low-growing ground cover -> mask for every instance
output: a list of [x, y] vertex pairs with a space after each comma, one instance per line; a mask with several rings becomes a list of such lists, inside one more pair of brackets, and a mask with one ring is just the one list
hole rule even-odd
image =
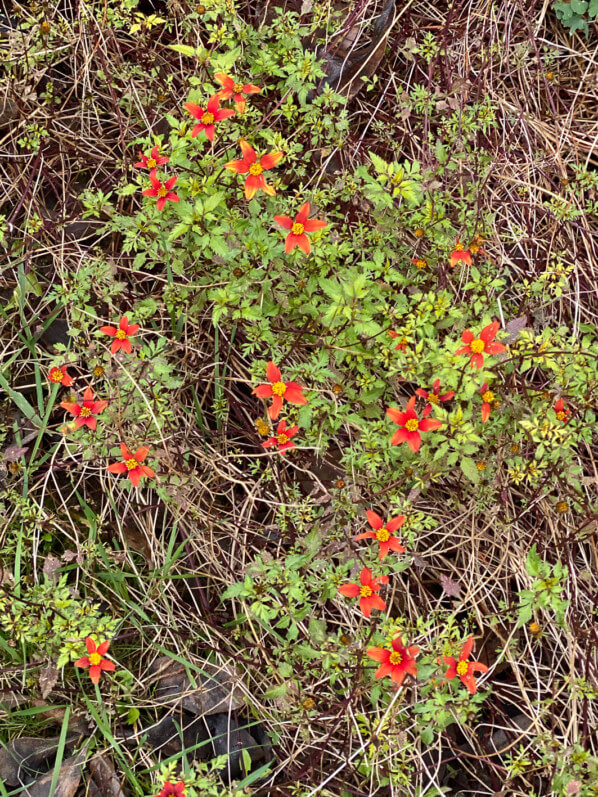
[[596, 398], [598, 390], [596, 319], [596, 77], [594, 5], [570, 3], [583, 24], [566, 23], [565, 3], [304, 3], [68, 2], [6, 4], [0, 37], [3, 66], [2, 288], [0, 618], [3, 794], [25, 793], [27, 782], [53, 793], [287, 795], [596, 795]]

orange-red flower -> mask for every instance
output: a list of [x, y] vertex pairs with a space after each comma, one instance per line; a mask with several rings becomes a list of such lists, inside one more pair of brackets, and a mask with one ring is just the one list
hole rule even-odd
[[56, 367], [51, 368], [48, 374], [48, 378], [51, 382], [55, 383], [59, 383], [68, 388], [73, 382], [73, 378], [67, 372], [67, 366], [63, 364], [60, 368]]
[[464, 262], [468, 266], [472, 265], [471, 253], [469, 249], [465, 249], [458, 238], [454, 249], [449, 258], [449, 266], [454, 267], [460, 262]]
[[470, 694], [475, 694], [477, 690], [477, 686], [474, 675], [475, 672], [479, 672], [484, 673], [488, 672], [488, 667], [480, 662], [472, 662], [468, 661], [470, 655], [472, 651], [474, 642], [471, 635], [464, 645], [459, 655], [458, 660], [453, 657], [443, 655], [442, 660], [449, 666], [445, 676], [450, 680], [458, 676], [461, 681], [467, 688]]
[[310, 242], [306, 233], [319, 230], [327, 226], [327, 223], [321, 220], [312, 219], [308, 219], [310, 208], [310, 202], [305, 202], [301, 207], [294, 220], [288, 216], [278, 215], [274, 216], [274, 220], [285, 229], [290, 231], [286, 237], [285, 246], [285, 252], [290, 253], [297, 246], [308, 255], [311, 250]]
[[405, 411], [402, 411], [397, 408], [391, 408], [387, 409], [386, 413], [389, 418], [400, 427], [394, 434], [391, 440], [391, 445], [396, 445], [406, 442], [413, 452], [417, 452], [421, 445], [421, 433], [439, 429], [442, 425], [439, 420], [427, 418], [432, 409], [431, 403], [424, 408], [422, 415], [422, 419], [419, 419], [414, 409], [416, 396], [412, 396], [407, 405]]
[[486, 382], [481, 386], [480, 392], [482, 395], [482, 402], [481, 412], [482, 422], [486, 422], [490, 415], [491, 410], [491, 406], [495, 399], [493, 392], [488, 389], [488, 383]]
[[104, 641], [97, 645], [91, 637], [87, 637], [85, 641], [88, 656], [79, 658], [74, 664], [77, 667], [85, 668], [89, 667], [89, 674], [91, 681], [98, 685], [102, 671], [115, 671], [115, 664], [111, 661], [103, 658], [109, 648], [110, 642]]
[[118, 328], [111, 326], [104, 326], [100, 328], [100, 331], [115, 338], [111, 346], [111, 352], [115, 355], [121, 348], [127, 353], [131, 353], [132, 349], [131, 343], [129, 337], [135, 335], [141, 327], [137, 324], [128, 325], [128, 316], [124, 315], [121, 319]]
[[416, 395], [426, 400], [431, 404], [437, 405], [440, 402], [446, 402], [453, 398], [454, 394], [454, 391], [449, 391], [440, 395], [440, 379], [436, 379], [433, 384], [431, 393], [425, 390], [426, 389], [419, 388], [415, 391]]
[[107, 467], [108, 472], [119, 474], [126, 473], [133, 486], [137, 487], [142, 476], [153, 478], [156, 474], [147, 466], [142, 464], [149, 452], [149, 447], [141, 447], [133, 454], [123, 442], [120, 446], [123, 461], [114, 463]]
[[183, 797], [185, 788], [185, 785], [183, 781], [180, 781], [175, 784], [169, 781], [165, 781], [163, 789], [159, 793], [158, 797]]
[[63, 402], [59, 405], [67, 411], [76, 416], [75, 427], [79, 428], [84, 425], [93, 430], [96, 429], [97, 423], [95, 416], [101, 413], [108, 405], [108, 401], [95, 401], [93, 397], [93, 390], [88, 386], [83, 397], [83, 401], [81, 405], [76, 403], [67, 402]]
[[556, 418], [564, 424], [568, 423], [571, 412], [570, 410], [566, 409], [562, 398], [559, 398], [556, 402], [553, 408]]
[[303, 405], [307, 404], [307, 400], [302, 392], [305, 389], [296, 382], [285, 382], [281, 381], [281, 373], [278, 367], [271, 360], [267, 365], [267, 377], [270, 384], [261, 384], [253, 390], [252, 393], [260, 398], [268, 398], [272, 397], [272, 404], [268, 412], [271, 419], [276, 421], [281, 411], [284, 399], [294, 404]]
[[485, 327], [480, 333], [479, 338], [475, 338], [473, 334], [470, 330], [465, 330], [462, 334], [462, 341], [465, 345], [459, 348], [456, 352], [457, 355], [462, 354], [470, 354], [471, 358], [470, 363], [472, 367], [482, 368], [484, 363], [484, 355], [494, 355], [506, 351], [506, 347], [503, 344], [493, 341], [499, 329], [499, 322], [493, 322]]
[[[397, 345], [396, 344], [395, 350], [399, 350], [405, 352], [407, 351], [407, 347], [408, 343], [406, 337], [401, 337], [401, 339]], [[393, 330], [388, 330], [389, 336], [393, 339], [399, 337], [399, 333]]]
[[247, 141], [242, 138], [238, 140], [243, 154], [242, 160], [233, 160], [225, 164], [225, 168], [238, 174], [248, 174], [245, 183], [245, 196], [248, 201], [261, 189], [269, 196], [275, 196], [275, 189], [266, 183], [263, 172], [274, 168], [285, 154], [281, 151], [276, 151], [263, 155], [259, 159], [255, 150]]
[[147, 168], [150, 170], [154, 170], [159, 166], [167, 164], [169, 161], [169, 157], [159, 155], [159, 145], [156, 145], [151, 149], [149, 157], [140, 151], [139, 153], [140, 161], [134, 164], [134, 167], [139, 168]]
[[377, 679], [389, 676], [399, 687], [402, 683], [407, 673], [416, 678], [417, 672], [417, 666], [415, 661], [415, 657], [419, 651], [419, 647], [415, 646], [407, 647], [404, 646], [400, 637], [395, 637], [391, 643], [391, 649], [374, 647], [367, 650], [367, 655], [374, 660], [381, 664], [375, 674]]
[[174, 176], [166, 180], [164, 184], [157, 178], [156, 171], [152, 169], [149, 176], [151, 187], [142, 191], [143, 195], [151, 197], [157, 197], [157, 202], [156, 206], [158, 211], [162, 210], [167, 201], [180, 202], [179, 196], [171, 190], [177, 181], [178, 177]]
[[373, 530], [364, 532], [356, 537], [355, 540], [359, 540], [368, 538], [377, 540], [379, 544], [379, 559], [384, 559], [390, 550], [398, 553], [403, 553], [407, 550], [400, 544], [400, 540], [393, 534], [402, 526], [405, 521], [405, 516], [399, 515], [388, 520], [385, 525], [380, 515], [367, 509], [366, 514], [370, 525]]
[[198, 124], [194, 125], [191, 136], [196, 137], [201, 131], [205, 131], [207, 137], [210, 141], [214, 140], [215, 123], [234, 115], [235, 111], [231, 109], [219, 109], [220, 99], [220, 94], [215, 94], [208, 99], [205, 111], [197, 104], [190, 102], [184, 103], [184, 107], [194, 118], [199, 120]]
[[384, 584], [388, 583], [388, 576], [381, 576], [377, 579], [372, 577], [372, 572], [367, 568], [362, 568], [360, 575], [360, 584], [349, 583], [339, 587], [339, 591], [343, 596], [352, 598], [360, 596], [360, 609], [366, 618], [370, 618], [372, 609], [378, 609], [382, 612], [386, 607], [385, 602], [376, 594]]
[[265, 448], [274, 446], [278, 446], [278, 450], [282, 455], [288, 449], [294, 448], [295, 446], [294, 442], [290, 439], [296, 434], [299, 428], [298, 426], [286, 427], [286, 420], [282, 419], [279, 423], [276, 430], [276, 435], [268, 439], [264, 442], [262, 444]]
[[214, 76], [215, 80], [223, 87], [219, 94], [222, 100], [227, 100], [233, 97], [237, 111], [242, 114], [245, 110], [246, 102], [244, 95], [256, 94], [260, 92], [261, 88], [253, 84], [243, 84], [235, 82], [233, 78], [228, 76], [223, 73], [216, 73]]

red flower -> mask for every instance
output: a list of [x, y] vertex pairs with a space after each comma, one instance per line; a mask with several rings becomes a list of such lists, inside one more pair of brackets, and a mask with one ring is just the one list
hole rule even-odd
[[184, 103], [184, 106], [189, 113], [200, 122], [194, 126], [190, 136], [195, 137], [204, 129], [208, 140], [213, 141], [214, 137], [215, 123], [234, 115], [234, 110], [230, 109], [219, 109], [220, 99], [219, 93], [210, 97], [207, 103], [205, 111], [197, 104], [190, 102]]
[[67, 372], [67, 366], [63, 364], [60, 368], [56, 367], [51, 368], [48, 374], [48, 378], [51, 382], [55, 383], [59, 383], [67, 387], [71, 385], [73, 381], [73, 377], [69, 376]]
[[290, 230], [286, 238], [285, 249], [285, 253], [290, 253], [297, 246], [308, 255], [311, 251], [310, 242], [306, 234], [323, 228], [327, 226], [326, 222], [314, 219], [310, 220], [308, 218], [310, 207], [310, 203], [306, 202], [301, 207], [294, 220], [288, 216], [274, 216], [274, 220], [285, 229]]
[[278, 446], [278, 450], [282, 455], [288, 449], [294, 448], [295, 444], [290, 440], [297, 432], [299, 428], [298, 426], [286, 427], [286, 420], [282, 419], [279, 423], [277, 427], [275, 436], [271, 437], [262, 444], [265, 448], [273, 446]]
[[374, 676], [379, 679], [388, 676], [400, 686], [402, 684], [406, 674], [416, 677], [417, 673], [417, 669], [415, 658], [420, 648], [416, 646], [404, 647], [400, 637], [396, 637], [391, 641], [391, 650], [384, 648], [374, 647], [367, 650], [367, 655], [374, 660], [381, 664]]
[[159, 793], [158, 797], [183, 797], [184, 793], [185, 785], [183, 781], [180, 781], [174, 784], [169, 781], [165, 781], [163, 789]]
[[67, 411], [76, 416], [75, 426], [78, 428], [85, 425], [92, 430], [96, 429], [97, 422], [95, 416], [101, 413], [108, 405], [108, 401], [94, 401], [92, 388], [88, 387], [84, 394], [82, 405], [75, 403], [63, 402], [59, 405]]
[[457, 676], [467, 688], [470, 694], [475, 694], [477, 690], [477, 685], [474, 676], [475, 671], [483, 673], [488, 672], [488, 667], [480, 662], [469, 662], [468, 660], [473, 648], [473, 638], [471, 635], [464, 645], [457, 660], [453, 657], [443, 655], [442, 660], [449, 666], [445, 676], [450, 680]]
[[402, 527], [405, 520], [405, 516], [396, 516], [388, 520], [385, 526], [381, 517], [375, 512], [368, 510], [366, 513], [369, 523], [373, 530], [365, 532], [357, 536], [354, 540], [359, 540], [368, 538], [377, 540], [380, 548], [379, 559], [384, 559], [390, 550], [398, 553], [403, 553], [407, 550], [400, 544], [400, 540], [393, 533]]
[[131, 343], [128, 337], [135, 335], [141, 327], [136, 324], [129, 325], [127, 316], [125, 315], [120, 320], [118, 329], [112, 326], [104, 326], [100, 328], [100, 331], [115, 338], [111, 346], [111, 352], [115, 355], [121, 348], [127, 353], [131, 353], [132, 349]]
[[554, 405], [553, 410], [555, 412], [556, 418], [564, 424], [568, 423], [571, 412], [570, 410], [565, 409], [564, 403], [562, 398], [559, 398]]
[[349, 583], [339, 587], [339, 592], [346, 597], [355, 597], [360, 596], [360, 609], [366, 618], [370, 617], [372, 609], [378, 609], [382, 612], [386, 607], [384, 601], [375, 593], [380, 589], [382, 585], [388, 583], [388, 576], [381, 576], [377, 579], [373, 578], [371, 571], [367, 568], [362, 568], [360, 575], [360, 584], [355, 584]]
[[[400, 350], [406, 353], [407, 349], [407, 339], [403, 336], [395, 348], [395, 350]], [[388, 332], [389, 336], [393, 339], [397, 338], [400, 335], [396, 331], [390, 330]]]
[[134, 167], [139, 168], [147, 168], [151, 170], [155, 170], [157, 166], [166, 165], [169, 161], [169, 157], [159, 155], [159, 145], [155, 145], [151, 150], [150, 155], [147, 156], [140, 151], [139, 153], [140, 161], [134, 164]]
[[479, 393], [482, 393], [482, 397], [483, 403], [482, 402], [481, 412], [482, 422], [486, 422], [490, 415], [492, 402], [495, 400], [494, 393], [488, 389], [488, 384], [486, 381], [481, 388]]
[[238, 140], [243, 154], [243, 160], [233, 160], [225, 164], [225, 168], [238, 174], [248, 174], [245, 183], [245, 196], [248, 201], [261, 189], [269, 196], [275, 196], [275, 190], [266, 183], [263, 172], [274, 168], [285, 154], [281, 150], [262, 155], [258, 162], [257, 153], [249, 143], [242, 138]]
[[485, 327], [481, 332], [479, 338], [474, 338], [473, 333], [469, 330], [465, 330], [462, 334], [462, 341], [465, 345], [457, 350], [455, 354], [471, 354], [471, 367], [482, 368], [484, 361], [484, 354], [492, 355], [501, 353], [507, 350], [503, 344], [493, 341], [499, 329], [499, 322], [493, 322]]
[[234, 96], [234, 100], [236, 108], [239, 113], [244, 113], [246, 102], [244, 95], [259, 93], [261, 88], [253, 84], [243, 84], [237, 83], [230, 77], [221, 72], [214, 75], [215, 80], [224, 88], [219, 92], [220, 99], [227, 100]]
[[110, 641], [103, 641], [96, 648], [96, 644], [91, 637], [87, 637], [85, 641], [88, 656], [79, 658], [74, 664], [74, 666], [84, 668], [89, 667], [89, 674], [91, 681], [98, 685], [102, 671], [115, 671], [115, 664], [111, 661], [103, 658], [109, 647]]
[[111, 464], [107, 467], [107, 471], [113, 473], [121, 474], [126, 472], [133, 486], [137, 487], [142, 476], [153, 478], [156, 474], [148, 466], [141, 464], [149, 452], [149, 447], [140, 447], [133, 455], [125, 444], [121, 442], [120, 447], [123, 461]]
[[167, 201], [180, 202], [179, 196], [171, 190], [177, 181], [178, 177], [174, 176], [166, 180], [164, 184], [157, 178], [155, 170], [151, 170], [149, 177], [152, 187], [142, 191], [143, 195], [151, 197], [158, 197], [156, 206], [158, 211], [161, 211]]
[[449, 265], [454, 268], [460, 261], [464, 262], [468, 266], [472, 265], [471, 255], [470, 250], [464, 250], [459, 238], [456, 243], [455, 247], [449, 259]]
[[436, 379], [433, 384], [431, 393], [425, 390], [426, 389], [419, 388], [415, 391], [416, 395], [426, 400], [431, 404], [437, 405], [440, 402], [448, 401], [454, 397], [454, 391], [449, 391], [443, 394], [440, 394], [440, 379]]
[[271, 419], [276, 421], [281, 411], [284, 399], [294, 404], [303, 405], [307, 404], [307, 400], [303, 395], [302, 391], [305, 389], [296, 382], [285, 382], [281, 381], [281, 374], [279, 369], [271, 360], [267, 365], [267, 378], [271, 384], [262, 384], [255, 388], [252, 393], [260, 398], [273, 398], [272, 404], [268, 412]]
[[391, 408], [387, 409], [386, 413], [389, 418], [400, 427], [394, 434], [391, 440], [391, 445], [397, 445], [406, 441], [413, 452], [417, 452], [421, 444], [421, 432], [426, 432], [436, 430], [442, 426], [439, 420], [427, 418], [433, 407], [430, 404], [424, 408], [421, 421], [414, 409], [414, 405], [416, 400], [416, 396], [412, 396], [407, 405], [405, 411], [402, 411], [397, 408]]

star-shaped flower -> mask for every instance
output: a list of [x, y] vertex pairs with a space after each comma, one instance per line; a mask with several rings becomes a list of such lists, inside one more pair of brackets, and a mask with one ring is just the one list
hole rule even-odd
[[214, 139], [215, 123], [221, 121], [234, 115], [235, 111], [231, 109], [219, 109], [220, 99], [219, 94], [215, 94], [208, 99], [205, 111], [195, 103], [189, 102], [183, 103], [186, 110], [195, 118], [199, 120], [198, 124], [194, 125], [191, 136], [196, 137], [201, 131], [205, 131], [208, 140], [213, 141]]
[[102, 412], [109, 403], [106, 401], [94, 401], [93, 392], [91, 388], [87, 387], [84, 394], [82, 404], [67, 402], [63, 402], [59, 405], [68, 412], [76, 416], [75, 427], [78, 428], [85, 425], [90, 429], [95, 430], [97, 425], [96, 416]]

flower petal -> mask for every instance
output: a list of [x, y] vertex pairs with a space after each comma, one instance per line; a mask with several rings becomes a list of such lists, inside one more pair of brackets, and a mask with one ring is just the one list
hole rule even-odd
[[405, 516], [399, 515], [401, 516], [396, 516], [391, 519], [386, 523], [386, 527], [388, 531], [393, 532], [397, 530], [402, 526], [405, 521]]
[[301, 405], [307, 405], [307, 400], [300, 389], [292, 388], [287, 387], [284, 398], [291, 403]]
[[420, 433], [416, 431], [412, 432], [406, 431], [406, 437], [407, 443], [410, 448], [414, 453], [418, 452], [421, 445], [421, 438]]
[[273, 361], [269, 361], [267, 364], [266, 371], [267, 379], [273, 384], [281, 381], [281, 373], [279, 368], [275, 365]]
[[397, 408], [388, 408], [386, 411], [386, 415], [395, 423], [400, 426], [404, 426], [406, 422], [406, 416], [405, 412]]
[[288, 216], [274, 215], [274, 221], [282, 227], [289, 230], [293, 227], [293, 220]]
[[352, 598], [357, 597], [360, 593], [360, 589], [359, 585], [355, 584], [347, 584], [339, 586], [339, 591], [343, 596]]
[[305, 232], [313, 232], [324, 228], [328, 226], [327, 223], [321, 220], [312, 219], [306, 221], [304, 225]]
[[273, 395], [272, 390], [272, 384], [262, 384], [255, 388], [252, 392], [255, 395], [260, 398], [269, 398]]
[[384, 525], [382, 517], [375, 512], [370, 510], [366, 510], [366, 514], [368, 521], [370, 525], [373, 529], [377, 530], [381, 529]]
[[269, 416], [272, 420], [276, 420], [280, 414], [283, 405], [283, 401], [282, 396], [274, 395], [272, 399], [272, 404], [268, 411]]
[[94, 640], [90, 637], [86, 637], [85, 642], [86, 647], [88, 654], [92, 654], [96, 652], [96, 644]]
[[390, 652], [388, 649], [379, 647], [372, 647], [367, 650], [366, 655], [372, 659], [381, 663], [388, 662], [390, 656]]
[[284, 155], [284, 152], [280, 151], [276, 151], [263, 155], [260, 159], [260, 164], [264, 170], [268, 170], [274, 168], [280, 161]]
[[391, 439], [391, 445], [398, 445], [404, 443], [407, 439], [408, 431], [404, 428], [399, 428], [393, 435]]

